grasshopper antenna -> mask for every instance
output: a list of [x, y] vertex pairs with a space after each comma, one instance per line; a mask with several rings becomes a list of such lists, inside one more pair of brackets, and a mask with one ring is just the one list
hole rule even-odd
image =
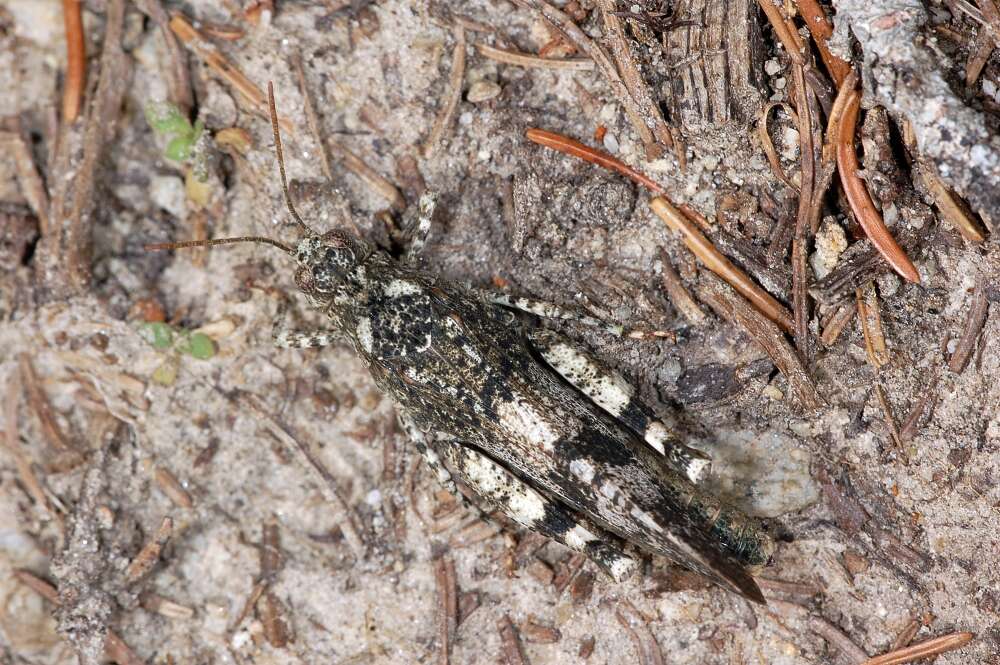
[[268, 102], [276, 153], [279, 169], [282, 188], [285, 202], [289, 212], [296, 223], [306, 232], [311, 235], [315, 235], [311, 228], [305, 223], [295, 209], [290, 197], [286, 177], [282, 147], [273, 90], [273, 83], [268, 81]]
[[147, 251], [155, 251], [199, 247], [203, 247], [246, 242], [251, 242], [271, 245], [280, 249], [286, 253], [292, 254], [293, 250], [288, 246], [280, 242], [267, 237], [257, 236], [242, 236], [236, 237], [214, 239], [148, 244], [143, 247]]

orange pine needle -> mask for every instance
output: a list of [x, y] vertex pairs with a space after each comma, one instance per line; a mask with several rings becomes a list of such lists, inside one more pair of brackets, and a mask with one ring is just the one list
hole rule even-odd
[[86, 69], [84, 30], [82, 18], [82, 0], [63, 0], [63, 8], [67, 53], [67, 68], [62, 103], [63, 123], [70, 124], [78, 117], [82, 107], [85, 83]]
[[836, 149], [837, 163], [841, 181], [851, 207], [862, 228], [875, 247], [898, 274], [907, 280], [916, 283], [920, 283], [920, 275], [904, 251], [897, 243], [885, 225], [870, 196], [864, 183], [857, 174], [859, 167], [854, 145], [854, 136], [860, 105], [861, 93], [854, 90], [848, 99], [840, 125]]

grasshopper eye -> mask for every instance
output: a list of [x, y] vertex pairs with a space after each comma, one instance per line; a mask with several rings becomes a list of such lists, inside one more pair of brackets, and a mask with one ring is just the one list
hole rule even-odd
[[299, 289], [305, 292], [311, 291], [313, 287], [313, 276], [310, 268], [303, 266], [297, 269], [294, 276], [294, 280]]

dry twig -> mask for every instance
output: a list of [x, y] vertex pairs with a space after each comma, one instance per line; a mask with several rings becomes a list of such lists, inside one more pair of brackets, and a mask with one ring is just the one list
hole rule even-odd
[[483, 44], [478, 44], [477, 49], [486, 58], [509, 65], [531, 68], [536, 68], [577, 71], [592, 71], [595, 67], [593, 60], [581, 58], [568, 58], [564, 59], [546, 58], [507, 49], [502, 49]]
[[808, 625], [811, 630], [829, 643], [853, 662], [860, 663], [868, 660], [868, 655], [838, 628], [824, 618], [813, 615], [808, 618]]
[[833, 34], [833, 28], [825, 12], [816, 0], [795, 0], [795, 4], [814, 40], [820, 53], [821, 58], [835, 84], [839, 87], [851, 71], [851, 65], [839, 57], [831, 53], [828, 47], [827, 42]]
[[84, 31], [82, 16], [82, 0], [62, 0], [67, 52], [67, 67], [62, 100], [62, 113], [63, 123], [72, 124], [79, 115], [82, 107], [85, 87], [86, 69], [86, 61]]
[[[598, 0], [607, 37], [611, 41], [612, 52], [625, 85], [630, 95], [644, 113], [644, 118], [652, 124], [651, 128], [654, 136], [659, 142], [668, 147], [676, 147], [675, 151], [681, 170], [685, 170], [686, 162], [683, 148], [664, 119], [640, 73], [638, 67], [633, 59], [620, 19], [616, 11], [617, 7], [615, 0]], [[646, 146], [647, 154], [651, 156], [655, 153], [652, 146]]]
[[[210, 43], [184, 16], [177, 14], [170, 21], [169, 27], [179, 39], [230, 85], [261, 115], [268, 117], [267, 95], [251, 81]], [[285, 118], [279, 118], [278, 122], [284, 131], [295, 136], [295, 126]]]
[[56, 449], [73, 452], [80, 457], [83, 453], [65, 434], [59, 425], [47, 396], [42, 389], [28, 353], [22, 353], [17, 356], [21, 379], [25, 386], [29, 405], [41, 425], [42, 430], [50, 444]]
[[977, 225], [966, 212], [954, 193], [946, 186], [931, 166], [926, 165], [918, 170], [923, 179], [943, 218], [957, 229], [966, 240], [976, 243], [981, 243], [985, 241], [985, 237]]
[[862, 289], [856, 289], [856, 301], [859, 318], [861, 322], [867, 355], [871, 365], [877, 369], [889, 363], [890, 357], [881, 320], [879, 300], [873, 284], [869, 283]]
[[158, 561], [162, 550], [173, 533], [173, 520], [168, 516], [163, 518], [161, 524], [150, 541], [146, 543], [129, 565], [126, 571], [126, 580], [128, 584], [134, 584], [147, 575]]
[[877, 382], [874, 385], [874, 390], [882, 411], [892, 442], [900, 453], [904, 452], [900, 431], [895, 419], [893, 411], [883, 388], [881, 384]]
[[18, 371], [11, 373], [4, 401], [4, 436], [3, 443], [8, 452], [14, 459], [14, 464], [22, 483], [30, 496], [43, 510], [58, 521], [62, 526], [62, 518], [54, 509], [28, 458], [21, 449], [19, 438], [17, 422], [17, 409], [21, 387], [21, 378]]
[[845, 327], [854, 317], [857, 312], [857, 307], [856, 302], [841, 303], [837, 308], [836, 312], [831, 316], [824, 327], [820, 339], [823, 344], [827, 347], [832, 347]]
[[450, 661], [450, 654], [458, 623], [458, 609], [456, 576], [454, 561], [446, 557], [441, 557], [435, 563], [435, 578], [437, 583], [439, 596], [439, 609], [440, 653], [438, 661], [440, 665], [447, 665]]
[[984, 327], [989, 309], [989, 300], [986, 293], [986, 280], [981, 278], [975, 290], [969, 312], [963, 332], [949, 361], [948, 366], [952, 372], [959, 374], [963, 372], [974, 349], [978, 338]]
[[458, 104], [461, 98], [462, 86], [464, 78], [466, 57], [466, 40], [464, 28], [460, 25], [456, 25], [453, 30], [453, 35], [456, 43], [454, 49], [446, 97], [423, 148], [423, 155], [426, 160], [432, 157], [443, 134], [452, 121]]
[[345, 166], [357, 176], [376, 193], [389, 201], [393, 208], [400, 210], [405, 209], [405, 201], [399, 190], [390, 182], [374, 170], [364, 161], [337, 141], [326, 141], [323, 136], [319, 118], [311, 92], [306, 80], [301, 56], [297, 54], [290, 59], [301, 91], [307, 123], [320, 151], [321, 164], [325, 177], [332, 182], [333, 174], [328, 150], [328, 146], [332, 146]]
[[644, 121], [643, 110], [632, 96], [611, 60], [601, 47], [592, 40], [563, 12], [543, 0], [515, 0], [516, 4], [536, 11], [559, 30], [582, 52], [587, 54], [595, 63], [598, 69], [611, 87], [613, 93], [625, 109], [627, 114], [643, 145], [651, 145], [654, 141], [654, 135]]
[[817, 392], [816, 388], [797, 353], [785, 339], [777, 325], [761, 313], [719, 280], [711, 279], [708, 288], [699, 289], [699, 297], [710, 305], [720, 316], [745, 330], [750, 337], [763, 349], [788, 382], [790, 390], [805, 409], [813, 409], [822, 406], [822, 401]]
[[22, 194], [38, 219], [40, 235], [44, 237], [49, 231], [50, 226], [49, 217], [50, 204], [47, 192], [32, 154], [31, 149], [27, 140], [21, 131], [19, 120], [15, 119], [15, 131], [0, 133], [0, 144], [6, 143], [9, 151], [13, 157], [18, 180]]
[[505, 615], [502, 619], [498, 620], [497, 625], [501, 638], [503, 646], [504, 654], [507, 665], [528, 665], [528, 662], [524, 655], [517, 632], [510, 620], [509, 616]]
[[970, 632], [956, 632], [951, 634], [932, 639], [909, 647], [892, 651], [863, 661], [860, 665], [902, 665], [910, 662], [933, 657], [952, 650], [958, 649], [974, 639], [975, 635]]
[[792, 318], [785, 307], [757, 285], [718, 251], [712, 243], [675, 207], [661, 197], [655, 197], [650, 202], [651, 209], [674, 231], [681, 234], [685, 245], [713, 272], [722, 277], [770, 319], [787, 331], [791, 331], [795, 328]]
[[665, 250], [661, 246], [659, 250], [662, 268], [662, 284], [671, 302], [691, 325], [700, 325], [706, 321], [707, 317], [682, 282], [680, 276], [674, 268]]
[[616, 617], [619, 623], [628, 631], [634, 642], [639, 656], [639, 664], [644, 665], [664, 665], [661, 649], [654, 636], [650, 630], [646, 620], [635, 606], [626, 600], [618, 602], [616, 609]]
[[823, 195], [814, 191], [816, 165], [814, 149], [814, 132], [811, 89], [806, 85], [803, 65], [792, 64], [799, 124], [798, 130], [800, 143], [800, 180], [798, 210], [792, 244], [792, 269], [794, 336], [797, 347], [807, 362], [811, 362], [813, 355], [813, 346], [809, 330], [809, 273], [807, 261], [808, 239], [807, 235], [812, 229], [810, 217], [814, 197]]

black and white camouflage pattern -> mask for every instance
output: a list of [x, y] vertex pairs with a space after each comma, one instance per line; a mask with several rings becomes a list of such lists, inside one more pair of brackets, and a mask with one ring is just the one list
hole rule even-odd
[[[628, 543], [667, 557], [754, 601], [764, 600], [748, 569], [766, 563], [774, 546], [759, 522], [723, 504], [696, 485], [708, 467], [708, 457], [679, 443], [637, 398], [634, 389], [599, 361], [550, 331], [528, 328], [507, 307], [392, 257], [345, 233], [335, 231], [321, 235], [308, 234], [295, 248], [297, 286], [331, 321], [330, 331], [299, 333], [276, 332], [276, 342], [283, 347], [323, 346], [337, 337], [350, 339], [380, 388], [394, 398], [420, 449], [445, 484], [454, 480], [470, 490], [485, 508], [501, 511], [515, 521], [586, 554], [616, 580], [626, 579], [637, 565], [622, 547]], [[524, 303], [502, 301], [506, 305], [531, 309]]]

